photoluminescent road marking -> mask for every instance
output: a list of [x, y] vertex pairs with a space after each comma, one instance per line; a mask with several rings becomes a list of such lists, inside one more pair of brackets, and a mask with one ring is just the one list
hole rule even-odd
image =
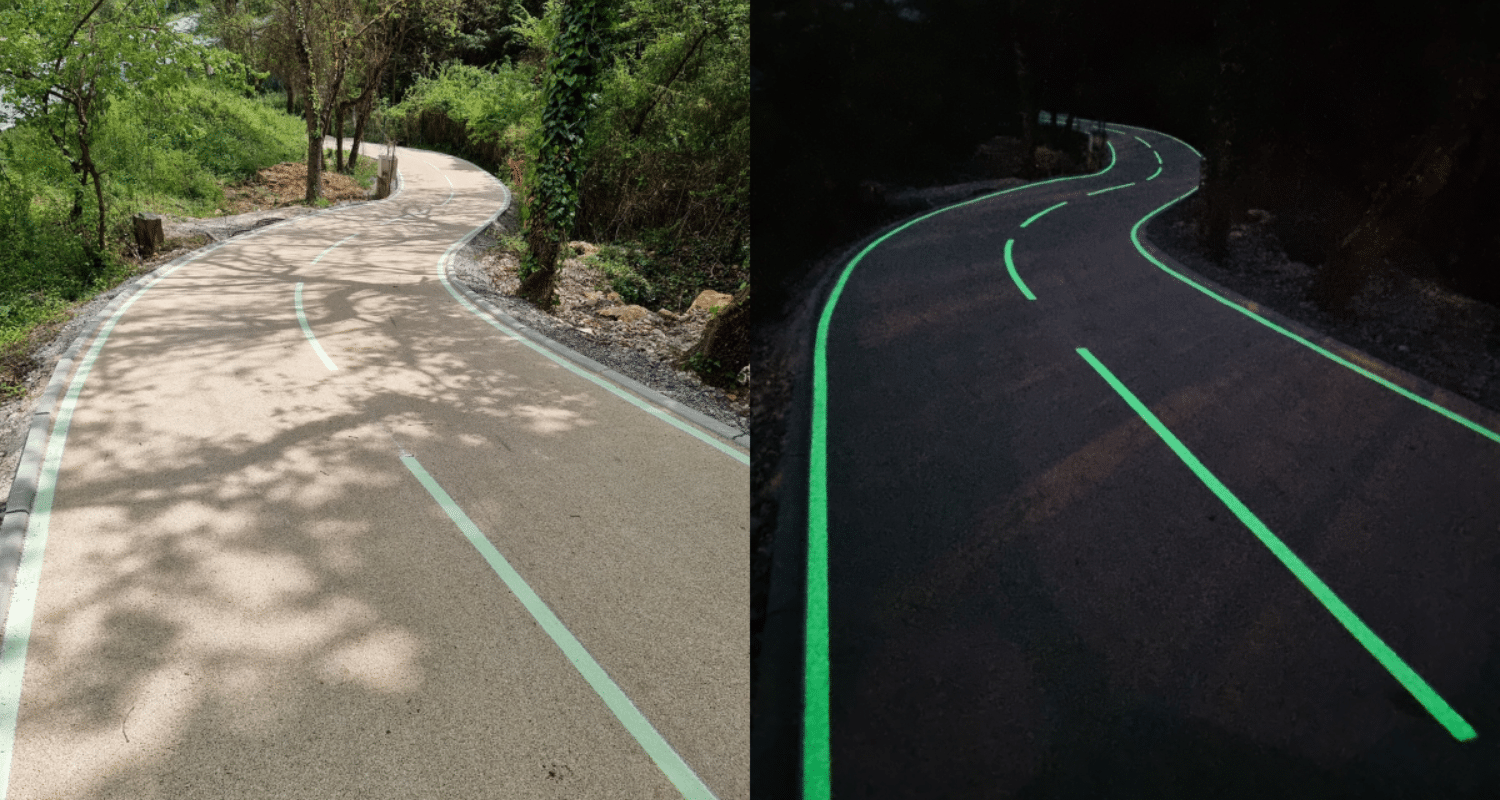
[[1198, 190], [1194, 188], [1170, 201], [1141, 219], [1131, 229], [1132, 242], [1143, 257], [1168, 274], [1219, 303], [1343, 366], [1493, 441], [1500, 443], [1500, 433], [1486, 427], [1414, 393], [1324, 348], [1217, 293], [1169, 267], [1146, 250], [1139, 238], [1139, 231], [1152, 217]]
[[311, 265], [315, 265], [329, 252], [346, 242], [356, 237], [361, 234], [355, 233], [327, 247], [316, 257], [312, 260]]
[[450, 183], [450, 196], [439, 206], [448, 204], [454, 197], [455, 188], [447, 174], [425, 159], [418, 158], [436, 171]]
[[[1024, 228], [1028, 226], [1042, 216], [1051, 211], [1061, 207], [1067, 204], [1066, 200], [1037, 213], [1022, 223], [1019, 227]], [[1026, 187], [1017, 187], [1021, 189]]]
[[804, 701], [802, 735], [802, 776], [803, 800], [831, 800], [831, 749], [828, 566], [828, 496], [827, 491], [828, 369], [827, 340], [837, 302], [856, 267], [874, 249], [897, 234], [940, 214], [1007, 194], [1058, 182], [1096, 177], [1111, 172], [1118, 159], [1113, 143], [1105, 142], [1111, 154], [1111, 162], [1098, 172], [1086, 175], [1061, 177], [1007, 189], [932, 211], [892, 228], [859, 251], [843, 269], [821, 312], [815, 336], [808, 479], [807, 570], [804, 652]]
[[1106, 192], [1129, 187], [1135, 185], [1135, 182], [1125, 184], [1106, 188], [1087, 193], [1087, 196], [1094, 196]]
[[1157, 170], [1147, 179], [1149, 181], [1160, 175], [1163, 169], [1163, 166], [1158, 166]]
[[1194, 473], [1325, 607], [1429, 712], [1457, 741], [1468, 741], [1477, 737], [1474, 729], [1375, 633], [1297, 556], [1252, 512], [1210, 472], [1156, 416], [1095, 357], [1084, 347], [1077, 351]]
[[303, 330], [305, 335], [315, 352], [330, 371], [334, 371], [338, 369], [318, 342], [305, 316], [302, 296], [304, 283], [300, 282], [296, 284], [294, 295], [296, 311], [299, 323]]
[[686, 800], [716, 800], [715, 796], [674, 749], [667, 742], [562, 622], [456, 503], [425, 469], [413, 455], [405, 454], [399, 458], [455, 524], [568, 659]]
[[1153, 150], [1153, 154], [1160, 165], [1163, 163], [1161, 155], [1158, 151]]
[[1012, 279], [1028, 300], [1035, 300], [1036, 298], [1020, 278], [1015, 267], [1012, 256], [1012, 251], [1014, 239], [1008, 239], [1005, 246], [1004, 252], [1004, 256], [1008, 271]]

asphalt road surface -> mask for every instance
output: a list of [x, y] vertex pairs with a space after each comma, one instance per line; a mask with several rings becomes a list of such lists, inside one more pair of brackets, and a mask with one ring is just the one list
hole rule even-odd
[[451, 289], [439, 268], [448, 248], [496, 216], [510, 196], [491, 176], [450, 155], [401, 149], [402, 190], [392, 200], [314, 214], [245, 235], [173, 267], [133, 295], [80, 354], [57, 409], [8, 614], [0, 674], [0, 797], [63, 798], [742, 798], [748, 796], [747, 459], [743, 451], [576, 371], [498, 328]]
[[1039, 182], [908, 221], [861, 249], [828, 297], [819, 330], [809, 413], [808, 521], [800, 753], [803, 798], [1252, 798], [1493, 797], [1500, 777], [1500, 417], [1263, 310], [1189, 273], [1138, 238], [1144, 219], [1196, 189], [1200, 155], [1178, 139], [1143, 129], [1111, 125], [1112, 163], [1092, 176]]

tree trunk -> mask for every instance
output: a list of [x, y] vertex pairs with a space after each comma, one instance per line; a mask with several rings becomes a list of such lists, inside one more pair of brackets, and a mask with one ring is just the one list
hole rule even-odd
[[735, 387], [739, 373], [750, 361], [750, 288], [748, 284], [744, 289], [737, 293], [732, 302], [708, 322], [700, 339], [679, 361], [680, 366], [692, 368], [708, 383], [727, 389]]
[[295, 114], [295, 90], [292, 84], [288, 81], [286, 84], [286, 112], [289, 116]]
[[[1013, 34], [1013, 44], [1016, 60], [1016, 70], [1020, 93], [1022, 124], [1023, 163], [1020, 177], [1030, 180], [1036, 176], [1035, 161], [1037, 108], [1034, 81], [1027, 55], [1023, 47], [1021, 33], [1017, 29]], [[1017, 21], [1016, 28], [1021, 27]]]
[[305, 203], [312, 204], [321, 197], [321, 172], [323, 152], [323, 138], [320, 131], [313, 102], [310, 97], [304, 97], [304, 116], [308, 140]]
[[[336, 172], [346, 173], [342, 140], [343, 134], [344, 116], [347, 111], [347, 103], [336, 103], [335, 137], [336, 141]], [[352, 172], [352, 161], [350, 167]]]

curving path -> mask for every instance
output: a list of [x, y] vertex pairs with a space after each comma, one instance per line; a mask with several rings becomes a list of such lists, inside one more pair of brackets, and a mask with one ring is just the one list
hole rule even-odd
[[748, 796], [747, 568], [747, 471], [744, 451], [505, 331], [448, 284], [441, 263], [455, 244], [495, 218], [510, 194], [474, 165], [439, 153], [400, 149], [401, 191], [389, 200], [289, 220], [173, 263], [131, 295], [58, 379], [64, 396], [32, 442], [47, 446], [31, 514], [7, 514], [6, 531], [25, 533], [0, 662], [0, 797], [20, 798], [742, 798]]
[[857, 248], [826, 301], [816, 337], [808, 432], [807, 538], [799, 651], [805, 693], [776, 750], [801, 764], [802, 798], [1479, 797], [1500, 781], [1500, 417], [1299, 326], [1190, 274], [1139, 238], [1145, 220], [1197, 189], [1200, 154], [1168, 134], [1112, 124], [1110, 165], [1097, 174], [1034, 183], [918, 217]]

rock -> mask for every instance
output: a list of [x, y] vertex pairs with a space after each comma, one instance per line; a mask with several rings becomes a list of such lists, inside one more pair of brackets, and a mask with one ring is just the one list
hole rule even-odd
[[703, 311], [709, 311], [713, 308], [729, 306], [733, 299], [732, 295], [705, 289], [697, 296], [688, 312]]
[[680, 316], [666, 308], [658, 309], [658, 315], [667, 320], [675, 322], [681, 320]]
[[619, 303], [623, 302], [623, 298], [615, 291], [611, 291], [605, 296], [608, 300], [615, 303]]
[[598, 312], [600, 316], [611, 317], [627, 323], [635, 322], [649, 316], [649, 310], [637, 305], [629, 305], [625, 306], [607, 308]]
[[589, 291], [584, 294], [582, 301], [578, 304], [582, 307], [592, 308], [605, 301], [605, 296], [602, 292], [596, 291]]
[[598, 247], [592, 243], [581, 241], [571, 241], [568, 246], [576, 255], [586, 258], [595, 255], [598, 251]]
[[748, 385], [750, 378], [750, 366], [748, 363], [740, 372], [738, 378], [738, 382], [742, 384]]

